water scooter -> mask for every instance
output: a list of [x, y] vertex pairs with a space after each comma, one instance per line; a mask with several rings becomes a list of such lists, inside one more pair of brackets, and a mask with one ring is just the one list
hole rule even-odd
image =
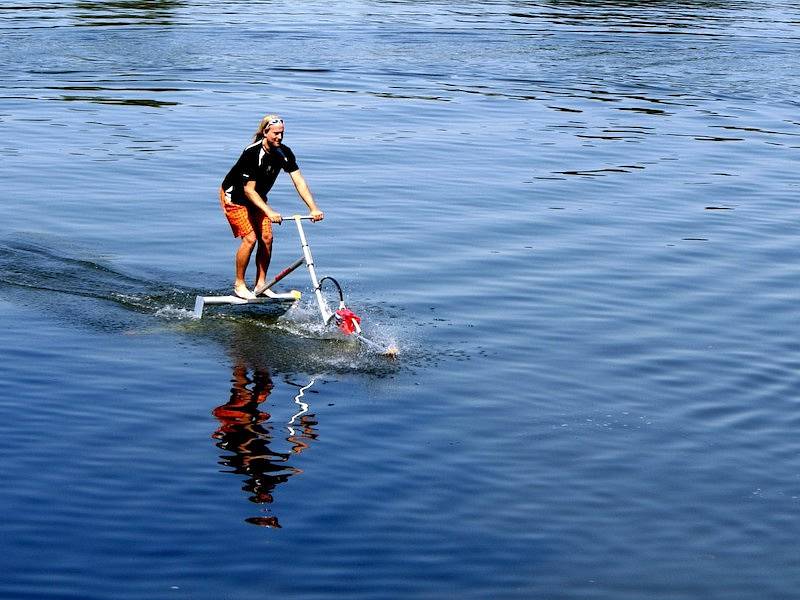
[[[361, 327], [361, 318], [345, 305], [343, 289], [335, 278], [328, 276], [318, 278], [313, 257], [302, 224], [302, 220], [312, 220], [311, 215], [294, 215], [283, 220], [293, 220], [296, 225], [301, 244], [303, 255], [277, 274], [254, 299], [245, 299], [234, 296], [197, 296], [193, 316], [197, 319], [202, 318], [204, 307], [208, 305], [233, 305], [275, 303], [296, 303], [302, 296], [296, 289], [286, 293], [274, 293], [271, 288], [301, 266], [305, 265], [309, 273], [318, 308], [324, 325], [335, 325], [341, 332], [358, 340], [365, 345], [388, 357], [396, 357], [398, 350], [395, 346], [384, 348], [363, 335]], [[326, 282], [332, 285], [338, 294], [338, 308], [332, 310], [321, 289]]]

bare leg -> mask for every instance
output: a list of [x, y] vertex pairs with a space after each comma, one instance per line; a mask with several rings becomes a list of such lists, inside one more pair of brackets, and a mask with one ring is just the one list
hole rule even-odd
[[235, 256], [235, 276], [234, 289], [240, 292], [247, 291], [247, 287], [245, 277], [246, 270], [251, 256], [256, 243], [256, 234], [253, 232], [243, 237]]
[[256, 253], [256, 264], [257, 270], [255, 290], [266, 283], [266, 274], [271, 260], [272, 244], [272, 237], [270, 233], [258, 240], [258, 245]]

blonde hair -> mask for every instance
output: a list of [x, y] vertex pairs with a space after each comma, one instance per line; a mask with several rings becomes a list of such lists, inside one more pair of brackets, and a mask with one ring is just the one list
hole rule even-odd
[[282, 117], [274, 114], [269, 114], [264, 116], [261, 120], [253, 138], [253, 143], [263, 138], [265, 133], [269, 128], [271, 123], [277, 120], [283, 121]]

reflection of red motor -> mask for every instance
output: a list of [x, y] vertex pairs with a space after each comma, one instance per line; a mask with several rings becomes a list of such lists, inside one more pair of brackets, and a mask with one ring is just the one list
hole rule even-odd
[[337, 319], [339, 329], [344, 333], [348, 335], [355, 333], [360, 333], [361, 329], [360, 326], [361, 318], [359, 317], [349, 309], [343, 307], [336, 311], [335, 315]]

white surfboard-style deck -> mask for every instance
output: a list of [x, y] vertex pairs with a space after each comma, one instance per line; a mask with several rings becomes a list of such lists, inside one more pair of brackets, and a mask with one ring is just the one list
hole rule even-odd
[[244, 299], [234, 295], [216, 296], [196, 296], [194, 311], [193, 316], [196, 320], [202, 318], [204, 307], [210, 305], [241, 305], [275, 303], [280, 304], [288, 302], [297, 302], [301, 297], [301, 293], [295, 289], [285, 293], [274, 293], [268, 291], [268, 295], [259, 297], [252, 299]]

